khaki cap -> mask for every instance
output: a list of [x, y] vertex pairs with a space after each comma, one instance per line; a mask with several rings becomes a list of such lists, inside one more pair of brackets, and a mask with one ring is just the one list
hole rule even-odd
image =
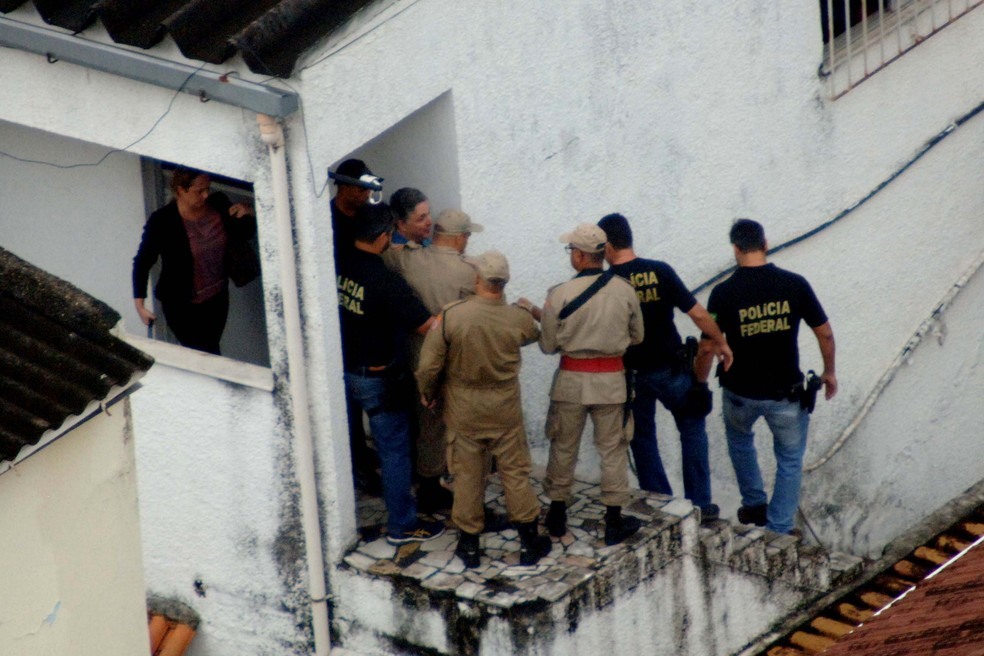
[[437, 217], [434, 223], [435, 230], [447, 234], [458, 234], [482, 232], [484, 228], [482, 225], [472, 222], [470, 216], [464, 212], [458, 209], [444, 209]]
[[588, 253], [597, 253], [604, 250], [607, 239], [606, 233], [598, 226], [588, 223], [580, 223], [573, 231], [562, 234], [559, 238], [560, 242], [568, 244], [581, 251]]
[[486, 281], [499, 280], [505, 282], [509, 281], [509, 267], [507, 259], [501, 252], [494, 250], [489, 250], [477, 256], [464, 258], [466, 262], [474, 267], [481, 278]]

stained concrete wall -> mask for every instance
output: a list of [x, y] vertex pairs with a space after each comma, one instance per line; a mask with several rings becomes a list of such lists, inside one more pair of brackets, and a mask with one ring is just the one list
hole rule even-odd
[[[659, 535], [632, 540], [629, 548], [617, 547], [563, 595], [536, 593], [559, 583], [550, 581], [525, 589], [524, 568], [502, 571], [493, 578], [497, 583], [481, 591], [458, 592], [477, 583], [443, 585], [436, 576], [421, 576], [409, 567], [393, 578], [381, 568], [378, 577], [351, 568], [337, 574], [346, 593], [336, 605], [335, 627], [345, 647], [364, 654], [407, 654], [430, 653], [475, 656], [481, 654], [549, 655], [615, 653], [648, 653], [693, 656], [737, 654], [792, 611], [830, 590], [839, 581], [860, 571], [858, 558], [847, 567], [833, 566], [826, 554], [800, 549], [793, 540], [781, 547], [761, 530], [738, 535], [722, 522], [700, 530], [692, 511], [677, 525], [667, 525]], [[564, 576], [564, 565], [557, 563], [551, 572]]]
[[0, 653], [10, 656], [35, 656], [41, 654], [76, 654], [80, 656], [130, 656], [148, 652], [148, 640], [133, 439], [124, 402], [80, 425], [0, 476], [0, 556], [6, 564], [0, 604]]
[[182, 601], [197, 612], [202, 620], [188, 656], [223, 653], [233, 644], [244, 654], [306, 654], [308, 636], [298, 622], [307, 612], [304, 602], [306, 575], [295, 478], [288, 433], [277, 417], [271, 392], [158, 362], [145, 377], [141, 396], [134, 405], [140, 499], [148, 592]]

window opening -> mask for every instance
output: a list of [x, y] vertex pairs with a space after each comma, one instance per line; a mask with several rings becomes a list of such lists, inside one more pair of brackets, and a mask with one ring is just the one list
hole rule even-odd
[[[229, 313], [220, 343], [222, 356], [265, 367], [269, 367], [269, 357], [261, 272], [260, 276], [240, 288], [229, 280]], [[144, 158], [142, 162], [147, 216], [168, 203], [172, 198], [170, 185], [174, 170], [180, 167], [176, 164]], [[179, 343], [168, 326], [159, 299], [152, 293], [159, 279], [160, 267], [159, 261], [152, 269], [146, 304], [149, 309], [153, 302], [153, 311], [157, 318], [152, 327], [148, 331], [148, 337], [174, 344]], [[220, 192], [225, 194], [233, 204], [240, 202], [254, 203], [253, 187], [250, 183], [207, 172], [210, 176], [212, 193]], [[250, 241], [250, 247], [258, 253], [258, 237], [254, 236]]]
[[821, 76], [827, 78], [831, 97], [836, 99], [923, 41], [970, 11], [984, 4], [984, 0], [819, 0], [824, 53], [824, 60], [820, 69]]

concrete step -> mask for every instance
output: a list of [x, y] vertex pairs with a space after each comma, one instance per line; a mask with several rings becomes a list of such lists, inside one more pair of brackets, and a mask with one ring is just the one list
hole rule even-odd
[[731, 523], [725, 520], [715, 520], [700, 528], [699, 535], [699, 547], [701, 555], [709, 562], [783, 581], [798, 587], [816, 590], [824, 590], [860, 575], [863, 563], [862, 559], [848, 554], [827, 551], [820, 547], [806, 544], [798, 537], [775, 533], [759, 527]]

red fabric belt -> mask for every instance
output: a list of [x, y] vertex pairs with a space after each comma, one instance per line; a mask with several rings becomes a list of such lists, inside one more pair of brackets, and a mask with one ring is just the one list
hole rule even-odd
[[574, 358], [567, 356], [561, 356], [560, 369], [568, 371], [596, 373], [611, 372], [622, 372], [624, 368], [622, 356], [616, 356], [592, 358]]

